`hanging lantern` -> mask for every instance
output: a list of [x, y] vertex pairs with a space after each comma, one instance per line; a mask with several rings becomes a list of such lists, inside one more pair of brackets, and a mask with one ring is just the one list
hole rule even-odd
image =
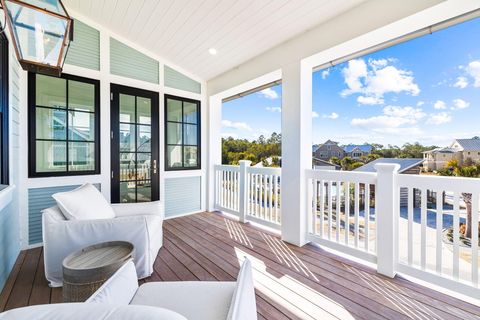
[[70, 42], [73, 40], [73, 21], [68, 14], [60, 0], [28, 0], [24, 1], [12, 0], [0, 0], [4, 11], [6, 9], [6, 22], [10, 30], [11, 37], [17, 57], [23, 69], [27, 71], [51, 75], [60, 76]]

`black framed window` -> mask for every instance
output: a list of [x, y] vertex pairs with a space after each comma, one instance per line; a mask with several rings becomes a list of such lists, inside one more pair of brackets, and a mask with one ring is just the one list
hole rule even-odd
[[38, 177], [96, 174], [100, 173], [100, 117], [99, 113], [100, 97], [100, 81], [64, 74], [60, 78], [30, 73], [29, 78], [29, 177]]
[[167, 170], [185, 170], [200, 169], [200, 114], [200, 101], [168, 95], [165, 95], [165, 117], [166, 121], [165, 125], [166, 153], [165, 165]]
[[8, 46], [8, 41], [1, 27], [0, 30], [0, 150], [1, 148], [0, 157], [0, 184], [5, 185], [9, 184], [9, 129], [9, 119], [8, 115], [9, 107], [9, 102], [8, 98], [9, 92], [9, 76], [8, 72], [9, 66], [9, 61], [8, 57], [9, 53]]

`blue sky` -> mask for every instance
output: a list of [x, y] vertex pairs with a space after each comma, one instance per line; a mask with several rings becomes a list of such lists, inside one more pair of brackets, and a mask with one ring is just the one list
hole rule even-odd
[[[465, 138], [480, 134], [480, 43], [478, 39], [480, 32], [480, 18], [425, 36], [380, 51], [336, 66], [327, 70], [321, 70], [313, 73], [313, 143], [321, 143], [329, 138], [344, 144], [365, 142], [398, 145], [417, 141], [424, 144], [447, 145], [455, 138]], [[222, 134], [251, 139], [261, 134], [268, 135], [273, 131], [281, 132], [281, 86], [277, 86], [224, 104], [222, 112], [223, 125]]]

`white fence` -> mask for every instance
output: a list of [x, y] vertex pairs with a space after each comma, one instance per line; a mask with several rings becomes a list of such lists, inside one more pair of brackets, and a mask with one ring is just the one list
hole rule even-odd
[[[478, 234], [480, 179], [398, 174], [396, 165], [388, 164], [378, 164], [376, 173], [307, 170], [308, 210], [308, 240], [377, 264], [377, 271], [388, 276], [393, 276], [398, 272], [480, 299], [479, 280]], [[460, 238], [460, 222], [465, 222], [467, 214], [463, 198], [471, 196], [472, 239]], [[453, 205], [449, 204], [448, 197], [453, 198]]]
[[280, 189], [281, 169], [277, 168], [264, 168], [250, 167], [250, 161], [241, 161], [239, 166], [219, 165], [215, 165], [215, 209], [236, 215], [239, 217], [242, 222], [249, 221], [256, 222], [275, 229], [280, 229], [281, 220], [280, 197]]

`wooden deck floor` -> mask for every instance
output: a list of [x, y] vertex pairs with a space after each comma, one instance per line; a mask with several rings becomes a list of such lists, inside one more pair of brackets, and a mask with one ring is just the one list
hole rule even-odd
[[[374, 270], [334, 255], [312, 245], [299, 248], [280, 241], [278, 237], [247, 224], [242, 224], [226, 218], [219, 214], [204, 213], [170, 220], [164, 223], [164, 244], [155, 263], [155, 271], [151, 278], [140, 281], [222, 280], [233, 281], [238, 273], [240, 260], [246, 255], [253, 261], [259, 319], [452, 319], [480, 319], [480, 308], [400, 278], [391, 279], [378, 275]], [[0, 296], [0, 311], [27, 305], [62, 302], [61, 288], [49, 289], [44, 276], [42, 249], [38, 248], [22, 252]]]

